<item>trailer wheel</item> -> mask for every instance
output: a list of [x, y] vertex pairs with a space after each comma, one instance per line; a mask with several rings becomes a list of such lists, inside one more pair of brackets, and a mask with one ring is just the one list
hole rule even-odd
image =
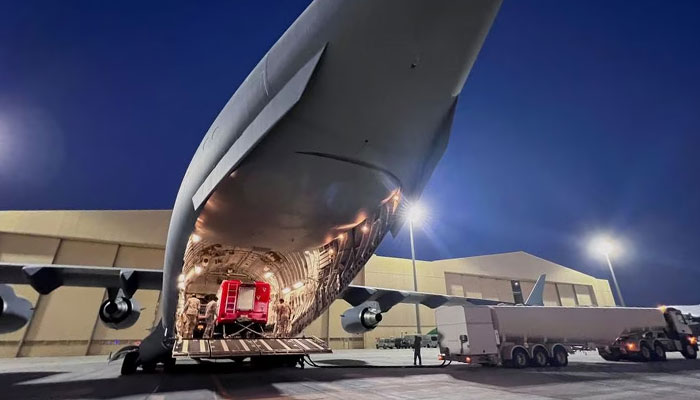
[[521, 348], [517, 348], [513, 350], [512, 357], [512, 366], [519, 369], [527, 367], [530, 361], [527, 351]]
[[533, 352], [533, 356], [531, 362], [533, 366], [538, 367], [546, 367], [549, 361], [547, 353], [542, 347], [537, 347]]
[[652, 359], [659, 361], [665, 361], [667, 358], [665, 349], [661, 343], [657, 341], [654, 345], [654, 351], [652, 355]]
[[556, 346], [553, 351], [553, 356], [550, 361], [550, 365], [557, 367], [564, 367], [568, 365], [568, 354], [566, 350], [561, 346]]
[[640, 350], [639, 355], [640, 361], [645, 362], [651, 361], [652, 359], [652, 351], [648, 344], [645, 342], [641, 342], [640, 345]]
[[684, 358], [689, 359], [696, 359], [697, 357], [697, 351], [694, 346], [690, 343], [684, 340], [683, 345], [683, 349], [681, 352]]

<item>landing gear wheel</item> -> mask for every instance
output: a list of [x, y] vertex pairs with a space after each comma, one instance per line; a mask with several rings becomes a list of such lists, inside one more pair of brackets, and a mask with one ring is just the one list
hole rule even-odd
[[172, 357], [168, 357], [170, 358], [166, 358], [163, 364], [164, 366], [164, 372], [168, 373], [173, 371], [175, 368], [176, 362], [176, 358]]
[[697, 351], [693, 345], [687, 342], [683, 342], [683, 349], [681, 353], [685, 359], [696, 359], [697, 357]]
[[155, 372], [156, 366], [157, 365], [156, 362], [149, 362], [147, 363], [143, 363], [141, 367], [144, 373], [151, 373]]
[[662, 344], [658, 342], [654, 344], [654, 350], [652, 355], [654, 360], [661, 361], [666, 361], [667, 358], [665, 349]]
[[652, 351], [648, 344], [644, 342], [643, 341], [640, 345], [639, 360], [643, 362], [647, 362], [652, 360]]
[[125, 355], [121, 368], [121, 375], [129, 375], [135, 373], [138, 365], [138, 352], [134, 351], [135, 352], [130, 352]]
[[543, 348], [539, 347], [534, 350], [533, 355], [531, 362], [532, 366], [537, 367], [546, 367], [549, 360], [546, 352]]
[[553, 351], [553, 356], [550, 362], [551, 365], [557, 367], [564, 367], [568, 365], [568, 354], [566, 350], [560, 346], [556, 346]]
[[516, 348], [513, 352], [512, 357], [512, 366], [519, 369], [527, 367], [530, 362], [529, 357], [527, 353], [524, 349], [520, 348]]

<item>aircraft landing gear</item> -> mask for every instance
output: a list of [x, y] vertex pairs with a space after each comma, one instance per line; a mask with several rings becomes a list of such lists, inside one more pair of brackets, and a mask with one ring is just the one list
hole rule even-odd
[[130, 352], [125, 355], [121, 368], [121, 375], [129, 375], [135, 373], [138, 366], [138, 356], [139, 356], [138, 352]]

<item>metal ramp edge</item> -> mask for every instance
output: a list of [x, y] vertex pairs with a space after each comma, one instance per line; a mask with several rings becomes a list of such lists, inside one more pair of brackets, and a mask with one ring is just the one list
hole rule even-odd
[[244, 339], [177, 339], [173, 349], [173, 357], [202, 358], [224, 358], [258, 356], [293, 355], [302, 355], [324, 353], [330, 353], [331, 349], [325, 342], [315, 337], [307, 337], [303, 338], [266, 338]]

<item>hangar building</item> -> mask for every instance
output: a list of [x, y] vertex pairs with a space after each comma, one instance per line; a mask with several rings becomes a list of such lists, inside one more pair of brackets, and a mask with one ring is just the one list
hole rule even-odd
[[[0, 262], [84, 265], [161, 269], [170, 215], [168, 210], [144, 210], [136, 211], [0, 211]], [[22, 330], [0, 336], [0, 357], [55, 356], [105, 354], [143, 339], [156, 321], [159, 291], [141, 290], [134, 295], [143, 308], [139, 321], [132, 327], [122, 330], [111, 330], [100, 324], [97, 315], [98, 307], [106, 295], [106, 289], [62, 287], [47, 295], [40, 295], [26, 285], [14, 285], [15, 291], [35, 305], [34, 317]], [[615, 306], [609, 283], [524, 252], [509, 253], [433, 261], [417, 261], [418, 290], [423, 291], [513, 302], [528, 294], [538, 276], [543, 273], [548, 274], [544, 297], [546, 305], [581, 306]], [[304, 334], [318, 336], [328, 341], [333, 348], [353, 348], [374, 347], [377, 338], [415, 333], [415, 313], [411, 304], [399, 304], [386, 314], [379, 327], [368, 333], [357, 335], [348, 334], [341, 327], [340, 314], [351, 306], [343, 300], [336, 300], [330, 309], [305, 330]], [[353, 283], [379, 287], [408, 290], [413, 288], [411, 260], [374, 255]], [[422, 331], [427, 332], [435, 327], [433, 310], [420, 306]]]

